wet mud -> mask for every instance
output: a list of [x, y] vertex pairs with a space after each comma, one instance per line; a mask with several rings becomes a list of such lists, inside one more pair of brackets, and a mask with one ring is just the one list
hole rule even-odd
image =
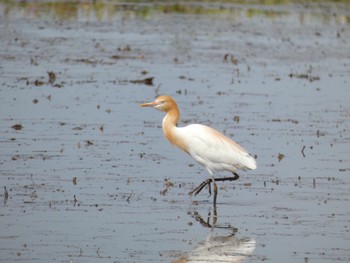
[[[288, 2], [267, 4], [227, 2], [179, 4], [97, 2], [23, 2], [1, 1], [0, 6], [0, 133], [0, 197], [3, 201], [0, 207], [0, 262], [218, 262], [349, 262], [350, 194], [350, 108], [349, 104], [350, 70], [350, 8], [347, 2], [310, 2], [295, 4]], [[182, 152], [168, 144], [161, 131], [162, 113], [140, 108], [138, 104], [151, 100], [159, 94], [169, 94], [177, 100], [181, 113], [180, 125], [203, 123], [218, 129], [244, 146], [257, 158], [258, 170], [239, 173], [241, 179], [231, 182], [220, 182], [217, 207], [212, 207], [212, 198], [205, 189], [193, 198], [186, 194], [209, 176], [207, 172]]]

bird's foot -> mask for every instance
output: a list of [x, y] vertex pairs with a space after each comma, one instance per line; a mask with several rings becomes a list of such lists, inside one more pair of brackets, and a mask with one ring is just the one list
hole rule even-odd
[[212, 182], [212, 179], [208, 179], [204, 181], [190, 192], [189, 193], [189, 194], [191, 197], [194, 193], [195, 197], [198, 193], [200, 193], [203, 188], [207, 185], [209, 184], [209, 197], [211, 194], [211, 187], [210, 183]]
[[[213, 179], [211, 178], [204, 181], [190, 192], [189, 193], [189, 194], [191, 197], [194, 193], [195, 197], [198, 193], [200, 193], [203, 188], [207, 185], [209, 185], [209, 198], [211, 195], [211, 184]], [[233, 177], [215, 178], [214, 177], [214, 181], [233, 181], [238, 179], [239, 177], [239, 175], [237, 173], [233, 173], [234, 176]]]

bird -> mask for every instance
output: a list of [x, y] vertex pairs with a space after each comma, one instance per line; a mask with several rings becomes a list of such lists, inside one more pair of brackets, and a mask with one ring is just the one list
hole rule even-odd
[[[180, 118], [180, 112], [176, 101], [171, 97], [167, 95], [161, 95], [151, 102], [144, 103], [139, 106], [144, 107], [151, 107], [166, 114], [162, 121], [162, 127], [165, 138], [175, 147], [180, 149], [191, 156], [196, 161], [201, 165], [205, 167], [210, 175], [210, 178], [204, 181], [189, 193], [190, 195], [197, 194], [207, 185], [209, 185], [209, 195], [211, 195], [211, 188], [210, 184], [213, 183], [214, 191], [213, 203], [216, 207], [218, 189], [215, 181], [230, 181], [237, 180], [239, 177], [236, 170], [255, 170], [257, 166], [255, 158], [245, 149], [233, 140], [227, 137], [218, 131], [208, 126], [200, 124], [192, 124], [182, 127], [178, 127], [178, 122]], [[234, 176], [219, 178], [214, 178], [214, 172], [225, 171], [231, 172]]]

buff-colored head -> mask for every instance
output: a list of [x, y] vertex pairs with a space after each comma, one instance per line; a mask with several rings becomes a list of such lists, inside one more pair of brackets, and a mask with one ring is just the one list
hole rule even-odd
[[167, 112], [174, 108], [178, 109], [177, 108], [177, 104], [170, 96], [164, 95], [161, 96], [157, 97], [155, 101], [141, 104], [140, 106], [143, 107], [152, 107], [157, 110], [164, 112]]

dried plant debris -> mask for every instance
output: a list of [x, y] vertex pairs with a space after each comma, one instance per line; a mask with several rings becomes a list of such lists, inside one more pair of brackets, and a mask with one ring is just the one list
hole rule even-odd
[[148, 78], [137, 80], [131, 80], [128, 82], [135, 84], [142, 84], [146, 85], [153, 86], [153, 81], [154, 77], [150, 77]]
[[6, 188], [6, 186], [4, 186], [4, 206], [5, 206], [8, 200], [9, 196], [9, 194]]
[[109, 58], [116, 60], [127, 59], [144, 59], [144, 56], [142, 55], [138, 56], [122, 55], [114, 55]]
[[279, 162], [286, 156], [284, 154], [280, 153], [278, 155], [278, 160]]
[[36, 86], [41, 86], [45, 84], [43, 81], [39, 80], [35, 80], [33, 84]]
[[301, 152], [304, 158], [305, 158], [305, 154], [304, 151], [306, 147], [305, 144], [302, 148]]
[[[91, 59], [87, 59], [83, 58], [84, 59], [78, 59], [74, 60], [74, 62], [81, 63], [89, 64], [93, 64], [94, 65], [99, 63], [99, 61]], [[69, 59], [66, 60], [69, 61]]]
[[308, 74], [306, 74], [290, 73], [289, 76], [291, 78], [296, 78], [309, 80], [311, 82], [315, 81], [320, 80], [320, 77], [318, 76], [314, 76], [310, 74], [306, 73]]
[[52, 71], [48, 71], [50, 72], [47, 72], [49, 78], [48, 83], [52, 85], [54, 85], [54, 84], [56, 80], [56, 74]]
[[86, 146], [90, 146], [94, 144], [92, 140], [86, 140], [85, 143]]
[[38, 79], [31, 83], [32, 82], [27, 81], [27, 85], [32, 84], [36, 86], [50, 85], [53, 87], [60, 88], [64, 86], [64, 82], [58, 83], [56, 83], [56, 73], [52, 71], [49, 71], [47, 72], [48, 76], [48, 81], [46, 82], [42, 80], [43, 79], [45, 78], [41, 77], [41, 79], [39, 79]]
[[119, 46], [118, 51], [128, 52], [132, 50], [131, 49], [130, 45], [127, 45], [123, 47], [120, 47]]
[[165, 189], [161, 191], [160, 192], [161, 195], [166, 195], [166, 194], [170, 188], [174, 187], [174, 183], [169, 179], [165, 178], [164, 180], [165, 184]]
[[23, 126], [20, 124], [16, 124], [10, 127], [15, 130], [19, 130], [23, 129]]
[[178, 79], [184, 80], [193, 81], [196, 79], [189, 77], [187, 77], [182, 75], [178, 77], [180, 78]]
[[294, 124], [298, 124], [300, 122], [294, 119], [289, 119], [291, 118], [283, 120], [278, 118], [273, 119], [270, 121], [274, 122], [290, 122]]
[[226, 62], [230, 62], [235, 65], [239, 64], [238, 63], [238, 60], [234, 55], [230, 54], [228, 54], [228, 53], [224, 55], [223, 62], [228, 63]]
[[77, 185], [77, 177], [73, 177], [72, 181], [74, 185]]

